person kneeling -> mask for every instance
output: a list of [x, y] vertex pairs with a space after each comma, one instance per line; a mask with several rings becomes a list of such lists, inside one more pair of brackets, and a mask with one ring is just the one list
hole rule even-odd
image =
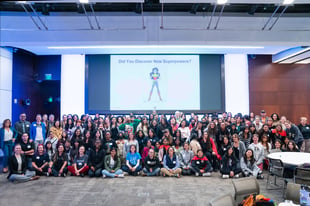
[[160, 163], [158, 159], [155, 155], [154, 149], [149, 149], [148, 156], [144, 159], [144, 163], [145, 167], [143, 170], [143, 174], [147, 176], [157, 176], [159, 174], [160, 170]]
[[205, 157], [202, 150], [198, 150], [197, 153], [197, 155], [192, 159], [191, 168], [193, 172], [194, 172], [196, 176], [211, 176], [211, 171], [212, 173], [213, 169], [210, 162], [209, 161], [206, 156]]
[[180, 167], [179, 160], [172, 147], [169, 147], [168, 150], [168, 154], [165, 155], [163, 161], [163, 168], [161, 168], [161, 172], [163, 176], [173, 176], [179, 178], [182, 171]]
[[141, 155], [137, 152], [136, 151], [136, 145], [131, 145], [130, 147], [130, 151], [126, 156], [126, 165], [123, 165], [122, 170], [130, 175], [137, 176], [142, 169], [142, 166], [140, 164]]
[[233, 148], [229, 146], [226, 151], [222, 159], [222, 166], [220, 170], [221, 174], [222, 174], [222, 178], [231, 178], [233, 177], [238, 178], [241, 171], [241, 168], [239, 167], [239, 163], [236, 157], [235, 157]]
[[102, 172], [103, 178], [109, 177], [113, 178], [116, 177], [120, 177], [120, 178], [124, 177], [123, 171], [120, 169], [121, 165], [121, 161], [117, 154], [117, 149], [113, 147], [110, 151], [110, 155], [105, 156], [104, 164], [105, 168]]
[[87, 164], [88, 162], [88, 155], [85, 154], [85, 148], [84, 146], [80, 146], [79, 148], [79, 152], [77, 156], [75, 158], [72, 166], [68, 166], [68, 170], [72, 173], [71, 174], [75, 176], [79, 176], [84, 177], [88, 172], [89, 168]]

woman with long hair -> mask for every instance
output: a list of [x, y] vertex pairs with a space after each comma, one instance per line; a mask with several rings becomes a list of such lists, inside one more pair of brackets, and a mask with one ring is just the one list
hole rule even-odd
[[223, 157], [222, 160], [222, 165], [220, 170], [223, 179], [227, 178], [231, 178], [233, 177], [237, 178], [239, 177], [239, 173], [241, 173], [241, 169], [239, 166], [239, 162], [237, 158], [235, 157], [233, 148], [231, 146], [227, 148], [226, 153]]
[[261, 169], [257, 166], [256, 161], [254, 157], [254, 154], [252, 149], [247, 149], [245, 153], [244, 157], [242, 157], [240, 161], [240, 165], [242, 170], [243, 175], [247, 177], [252, 176], [256, 177], [258, 179], [263, 179], [263, 176], [260, 174], [262, 173]]
[[216, 172], [219, 168], [219, 161], [221, 158], [217, 151], [217, 149], [213, 139], [208, 135], [208, 132], [204, 132], [203, 135], [202, 139], [200, 140], [200, 144], [203, 152], [206, 156], [207, 158], [210, 162], [212, 166], [214, 171]]
[[59, 176], [65, 177], [67, 173], [67, 163], [68, 161], [66, 153], [64, 151], [64, 147], [61, 143], [61, 145], [59, 145], [56, 152], [53, 157], [51, 162], [50, 163], [49, 168], [51, 168], [52, 175], [56, 177], [61, 177]]
[[104, 161], [104, 170], [102, 170], [102, 174], [103, 178], [109, 177], [114, 178], [123, 178], [124, 176], [123, 171], [119, 168], [121, 168], [121, 161], [117, 154], [117, 149], [115, 148], [111, 148], [111, 150], [110, 155], [105, 156]]
[[16, 181], [17, 182], [24, 182], [34, 180], [36, 180], [40, 178], [39, 176], [35, 176], [35, 173], [36, 172], [27, 170], [27, 161], [24, 155], [22, 154], [21, 153], [22, 149], [20, 144], [16, 144], [14, 148], [14, 154], [10, 156], [8, 161], [9, 167], [9, 174], [7, 178], [12, 182]]
[[10, 119], [5, 119], [3, 122], [2, 127], [0, 130], [0, 149], [2, 149], [4, 154], [3, 161], [3, 171], [4, 173], [8, 172], [8, 159], [12, 154], [13, 150], [13, 146], [18, 133], [17, 132], [12, 126], [11, 121]]
[[85, 148], [84, 146], [80, 146], [78, 151], [78, 155], [75, 158], [73, 162], [72, 166], [68, 166], [68, 171], [70, 171], [73, 176], [79, 176], [83, 177], [87, 174], [89, 169], [88, 162], [88, 156], [86, 153]]
[[164, 157], [163, 162], [163, 168], [161, 168], [161, 172], [163, 176], [167, 176], [171, 177], [173, 176], [179, 178], [182, 171], [180, 167], [179, 159], [175, 153], [173, 148], [171, 147], [170, 146], [167, 153]]
[[43, 144], [39, 144], [37, 148], [37, 152], [34, 155], [32, 159], [32, 167], [33, 169], [36, 173], [36, 175], [40, 176], [44, 175], [49, 176], [49, 165], [50, 159], [47, 153], [44, 152], [44, 148]]

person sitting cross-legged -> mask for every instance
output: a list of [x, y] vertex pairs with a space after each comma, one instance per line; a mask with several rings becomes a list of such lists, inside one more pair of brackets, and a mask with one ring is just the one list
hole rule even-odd
[[123, 178], [124, 176], [123, 171], [119, 168], [121, 168], [121, 161], [118, 155], [117, 154], [117, 149], [113, 147], [110, 150], [110, 155], [105, 156], [104, 165], [105, 169], [103, 170], [102, 171], [103, 178], [109, 177], [114, 178], [118, 178], [116, 177]]
[[182, 171], [182, 170], [180, 167], [180, 165], [178, 157], [175, 153], [173, 148], [169, 146], [167, 154], [164, 156], [163, 163], [164, 168], [161, 168], [161, 172], [163, 176], [167, 176], [171, 177], [173, 176], [179, 178]]
[[191, 168], [193, 172], [194, 172], [196, 176], [211, 176], [211, 172], [213, 171], [211, 164], [205, 155], [204, 155], [202, 150], [198, 150], [197, 153], [197, 155], [192, 159]]
[[143, 170], [143, 175], [150, 176], [157, 176], [159, 174], [160, 170], [160, 163], [158, 159], [155, 155], [155, 153], [154, 149], [149, 149], [148, 155], [144, 160], [144, 164], [145, 166]]

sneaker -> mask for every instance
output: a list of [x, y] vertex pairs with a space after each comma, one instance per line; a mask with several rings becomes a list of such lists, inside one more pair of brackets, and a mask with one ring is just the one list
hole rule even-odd
[[257, 179], [264, 179], [264, 176], [260, 174], [257, 176]]
[[199, 175], [199, 173], [196, 172], [195, 175], [197, 178]]
[[120, 178], [124, 178], [124, 174], [119, 174], [118, 177]]
[[239, 178], [239, 174], [237, 174], [233, 177], [238, 178]]
[[49, 172], [47, 172], [44, 174], [48, 177], [50, 175]]
[[180, 174], [176, 174], [174, 175], [176, 178], [180, 178]]
[[203, 173], [202, 176], [205, 177], [210, 177], [211, 175], [211, 173], [209, 172], [205, 173]]
[[124, 177], [125, 176], [128, 176], [128, 172], [123, 172]]
[[224, 179], [228, 179], [229, 177], [229, 175], [227, 175], [223, 174], [222, 177]]
[[102, 175], [103, 178], [106, 178], [106, 175]]
[[137, 176], [140, 176], [141, 174], [141, 172], [137, 172]]

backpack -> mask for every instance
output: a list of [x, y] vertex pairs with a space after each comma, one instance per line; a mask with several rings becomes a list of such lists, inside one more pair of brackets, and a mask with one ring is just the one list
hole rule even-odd
[[267, 198], [262, 195], [257, 194], [253, 193], [255, 194], [250, 194], [249, 196], [245, 197], [245, 199], [238, 205], [241, 206], [275, 206], [274, 201], [269, 198]]

